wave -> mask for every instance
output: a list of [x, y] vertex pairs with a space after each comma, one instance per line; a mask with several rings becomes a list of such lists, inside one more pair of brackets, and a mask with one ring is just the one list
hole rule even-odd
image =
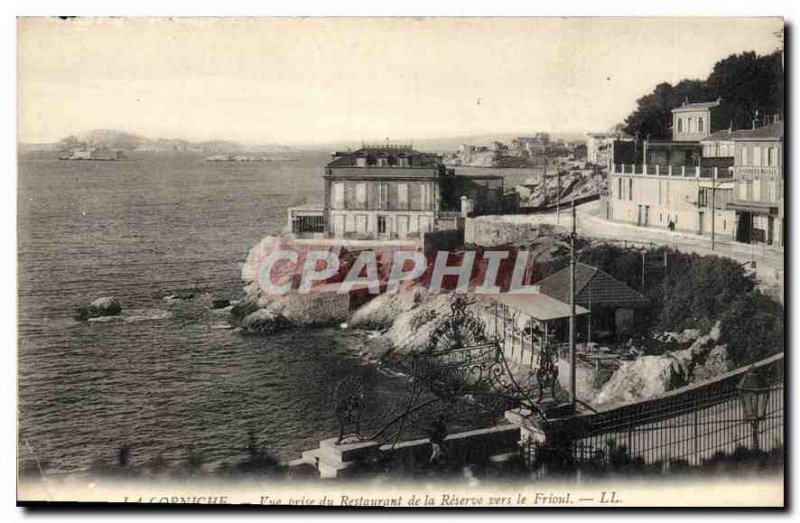
[[151, 321], [167, 319], [173, 317], [170, 311], [159, 309], [131, 309], [123, 311], [121, 314], [114, 316], [107, 316], [94, 318], [90, 318], [87, 322], [94, 323], [135, 323], [145, 321]]

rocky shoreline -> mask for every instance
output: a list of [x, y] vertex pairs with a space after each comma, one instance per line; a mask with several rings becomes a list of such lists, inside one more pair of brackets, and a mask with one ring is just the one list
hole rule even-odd
[[[359, 356], [368, 363], [402, 367], [411, 352], [426, 348], [431, 332], [451, 313], [449, 294], [430, 294], [425, 287], [410, 285], [395, 294], [381, 293], [354, 310], [350, 310], [348, 296], [331, 293], [290, 294], [282, 296], [269, 296], [263, 293], [257, 283], [258, 263], [272, 249], [283, 241], [275, 237], [267, 237], [250, 251], [242, 271], [245, 297], [231, 309], [232, 323], [244, 333], [271, 334], [287, 330], [336, 326], [374, 332], [357, 350]], [[657, 397], [672, 389], [709, 379], [732, 369], [724, 345], [718, 345], [720, 332], [718, 324], [706, 334], [692, 328], [679, 333], [664, 333], [651, 341], [664, 349], [660, 355], [641, 355], [630, 361], [624, 361], [614, 370], [599, 379], [593, 366], [583, 363], [578, 366], [578, 394], [581, 399], [598, 409], [606, 409], [633, 402]], [[493, 321], [485, 302], [479, 301], [468, 306], [468, 311], [488, 325]], [[565, 362], [561, 361], [559, 374], [562, 380], [568, 375]], [[605, 350], [596, 346], [593, 350]]]

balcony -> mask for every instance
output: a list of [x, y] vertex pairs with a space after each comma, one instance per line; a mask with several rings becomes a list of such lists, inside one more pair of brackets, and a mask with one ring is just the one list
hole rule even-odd
[[729, 169], [714, 167], [688, 166], [678, 166], [655, 164], [614, 164], [612, 167], [612, 174], [643, 175], [691, 178], [698, 178], [711, 179], [715, 177], [715, 171], [717, 179], [730, 179], [733, 175]]

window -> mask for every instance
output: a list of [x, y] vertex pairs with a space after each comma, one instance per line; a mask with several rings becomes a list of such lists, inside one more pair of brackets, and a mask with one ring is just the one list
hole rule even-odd
[[704, 133], [704, 120], [701, 116], [699, 119], [698, 117], [698, 132], [702, 133], [703, 131]]
[[424, 211], [430, 209], [430, 187], [427, 183], [420, 186], [420, 191], [421, 207]]
[[331, 206], [335, 209], [344, 209], [344, 183], [339, 182], [333, 184], [333, 193]]
[[408, 183], [401, 183], [397, 185], [398, 193], [398, 207], [401, 209], [408, 209]]
[[632, 196], [633, 188], [633, 180], [634, 179], [630, 178], [628, 180], [628, 200], [631, 201], [633, 200]]
[[618, 178], [618, 182], [617, 195], [618, 199], [620, 199], [620, 201], [623, 197], [622, 192], [622, 178]]
[[378, 186], [378, 190], [379, 206], [380, 209], [388, 209], [388, 185], [384, 182], [380, 182]]
[[378, 234], [385, 234], [387, 229], [386, 224], [387, 224], [386, 220], [386, 216], [380, 215], [378, 216], [377, 217], [377, 230]]
[[677, 131], [678, 133], [682, 133], [683, 131], [682, 119], [680, 118], [678, 118], [677, 125]]
[[747, 187], [745, 182], [740, 182], [736, 185], [738, 185], [738, 200], [747, 200]]
[[769, 147], [767, 150], [767, 154], [768, 156], [766, 165], [771, 166], [778, 166], [778, 160], [777, 155], [778, 149], [775, 147]]
[[741, 165], [743, 166], [747, 166], [748, 164], [748, 160], [747, 147], [743, 145], [741, 149]]
[[365, 209], [367, 206], [367, 198], [366, 183], [357, 183], [355, 188], [356, 190], [356, 204], [357, 208], [361, 209]]
[[689, 117], [687, 119], [687, 133], [691, 133], [693, 132], [692, 123], [692, 119], [693, 118]]
[[755, 180], [753, 184], [753, 198], [751, 198], [755, 201], [760, 201], [761, 199], [761, 192], [762, 184], [761, 180]]
[[761, 166], [761, 147], [757, 146], [753, 146], [753, 156], [752, 161], [754, 166]]

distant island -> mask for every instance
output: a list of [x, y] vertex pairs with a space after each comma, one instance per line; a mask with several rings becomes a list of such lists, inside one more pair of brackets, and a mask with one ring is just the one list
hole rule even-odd
[[[49, 151], [60, 152], [63, 159], [80, 159], [85, 160], [98, 159], [111, 160], [126, 159], [129, 152], [184, 152], [205, 153], [215, 155], [227, 155], [242, 156], [246, 153], [253, 158], [268, 158], [268, 160], [254, 160], [259, 161], [286, 160], [281, 156], [296, 152], [296, 149], [287, 146], [272, 144], [247, 144], [218, 140], [194, 142], [182, 139], [168, 138], [151, 139], [138, 135], [116, 130], [101, 129], [90, 131], [81, 135], [70, 135], [55, 143], [19, 144], [19, 152]], [[252, 155], [259, 152], [262, 155]]]

